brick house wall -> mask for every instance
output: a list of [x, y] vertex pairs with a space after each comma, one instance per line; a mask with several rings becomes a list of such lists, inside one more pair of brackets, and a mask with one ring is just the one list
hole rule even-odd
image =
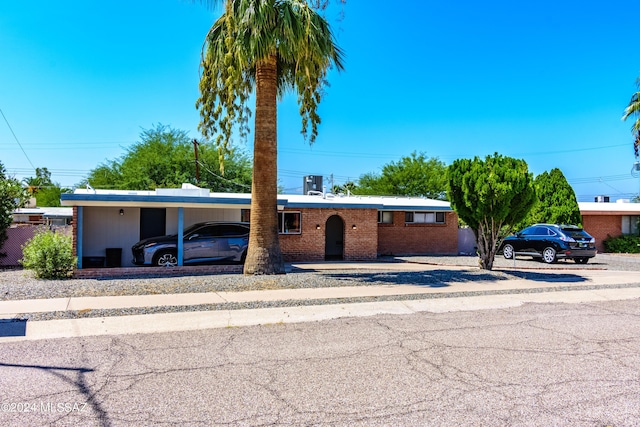
[[281, 234], [279, 237], [281, 249], [286, 262], [298, 261], [320, 261], [325, 259], [325, 233], [327, 220], [334, 215], [340, 216], [344, 223], [344, 260], [371, 260], [377, 257], [378, 234], [377, 209], [337, 209], [315, 208], [304, 208], [300, 209], [286, 209], [285, 212], [301, 212], [301, 234]]
[[585, 214], [583, 211], [582, 216], [583, 228], [592, 236], [596, 239], [596, 247], [599, 252], [604, 252], [604, 247], [603, 242], [608, 236], [617, 237], [622, 235], [622, 215], [618, 214], [611, 214], [607, 215], [599, 214]]
[[456, 212], [445, 212], [445, 224], [405, 224], [405, 211], [394, 211], [393, 216], [393, 224], [378, 223], [378, 254], [383, 255], [437, 254], [444, 255], [458, 255], [458, 220]]

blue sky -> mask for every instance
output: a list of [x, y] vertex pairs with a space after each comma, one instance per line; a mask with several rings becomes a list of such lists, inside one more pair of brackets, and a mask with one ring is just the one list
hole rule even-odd
[[[303, 175], [322, 175], [339, 184], [368, 172], [379, 172], [383, 165], [416, 151], [449, 163], [455, 159], [497, 153], [524, 159], [535, 175], [556, 167], [562, 170], [581, 201], [592, 201], [595, 195], [609, 195], [613, 199], [634, 197], [640, 190], [640, 179], [630, 175], [634, 159], [629, 123], [620, 120], [640, 74], [640, 61], [637, 56], [637, 18], [640, 14], [638, 0], [599, 2], [541, 0], [536, 2], [423, 0], [402, 2], [347, 0], [342, 21], [338, 21], [339, 6], [326, 11], [340, 46], [346, 51], [345, 72], [330, 72], [330, 86], [319, 110], [323, 121], [316, 144], [310, 148], [300, 136], [300, 122], [294, 96], [285, 97], [279, 108], [279, 179], [288, 192], [300, 193]], [[33, 167], [48, 167], [55, 182], [71, 187], [101, 162], [123, 156], [127, 147], [139, 140], [139, 133], [160, 123], [184, 130], [197, 139], [198, 65], [203, 38], [218, 13], [194, 1], [177, 0], [88, 2], [84, 1], [0, 1], [0, 107], [9, 125], [0, 116], [0, 159], [9, 173], [20, 179], [34, 175]], [[242, 148], [251, 153], [251, 139]]]

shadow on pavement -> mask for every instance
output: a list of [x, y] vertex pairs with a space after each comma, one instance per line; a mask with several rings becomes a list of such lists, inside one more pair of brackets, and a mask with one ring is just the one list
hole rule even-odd
[[97, 391], [92, 389], [93, 383], [87, 379], [87, 375], [92, 373], [96, 370], [90, 368], [59, 366], [33, 365], [22, 364], [0, 363], [0, 367], [13, 368], [25, 370], [30, 369], [40, 370], [56, 377], [72, 386], [85, 398], [84, 402], [67, 403], [41, 402], [42, 406], [38, 409], [44, 412], [61, 413], [69, 416], [70, 412], [85, 412], [84, 406], [88, 405], [93, 411], [94, 416], [101, 427], [108, 427], [112, 425], [108, 415], [101, 403], [96, 397]]
[[501, 274], [494, 274], [485, 272], [453, 270], [442, 269], [438, 270], [415, 272], [388, 272], [366, 273], [354, 271], [347, 273], [325, 273], [325, 276], [340, 280], [347, 280], [353, 282], [358, 282], [376, 284], [409, 285], [437, 288], [447, 287], [451, 283], [471, 282], [494, 281], [509, 280]]
[[500, 271], [511, 276], [514, 276], [521, 279], [544, 282], [563, 283], [575, 283], [588, 281], [588, 279], [577, 274], [563, 273], [544, 273], [532, 271], [514, 270], [500, 269]]
[[26, 336], [26, 328], [27, 320], [21, 319], [0, 319], [0, 337], [13, 337]]

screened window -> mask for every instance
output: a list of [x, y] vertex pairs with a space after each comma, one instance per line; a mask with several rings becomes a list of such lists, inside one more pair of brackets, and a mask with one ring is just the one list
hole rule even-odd
[[279, 234], [301, 234], [301, 212], [280, 212], [278, 215]]
[[640, 215], [623, 215], [622, 218], [622, 234], [631, 235], [639, 235], [639, 229]]
[[391, 211], [378, 211], [378, 223], [392, 224], [393, 222], [393, 212]]
[[445, 224], [445, 212], [405, 212], [405, 222], [410, 223]]

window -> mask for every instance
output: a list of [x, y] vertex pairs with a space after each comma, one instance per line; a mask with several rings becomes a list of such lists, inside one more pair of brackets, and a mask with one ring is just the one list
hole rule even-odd
[[393, 224], [393, 212], [391, 211], [378, 211], [378, 223]]
[[301, 212], [280, 212], [278, 215], [279, 234], [301, 234]]
[[250, 222], [250, 209], [241, 209], [241, 216], [240, 221], [243, 222]]
[[638, 235], [639, 229], [640, 215], [623, 215], [622, 218], [622, 234], [629, 235]]
[[405, 212], [405, 223], [430, 223], [445, 224], [445, 212]]

